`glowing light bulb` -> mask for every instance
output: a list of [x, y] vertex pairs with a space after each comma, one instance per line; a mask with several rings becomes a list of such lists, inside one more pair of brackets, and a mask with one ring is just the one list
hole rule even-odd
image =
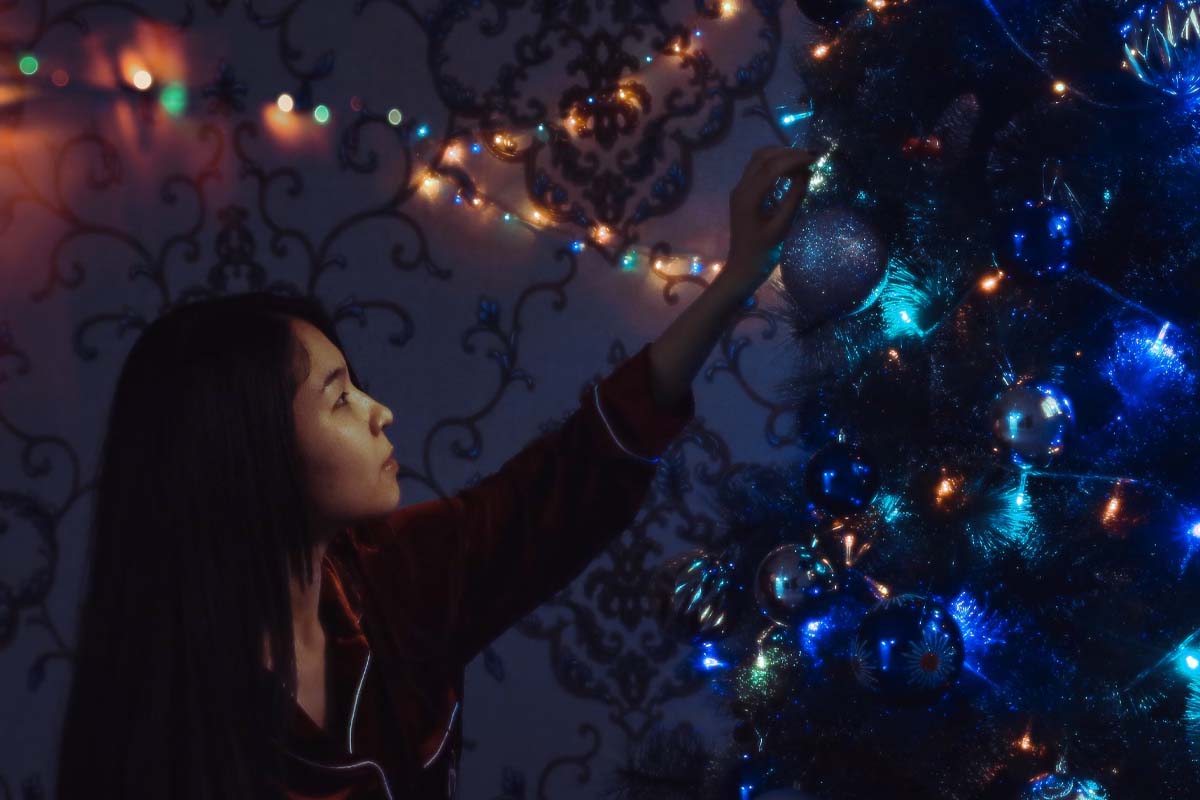
[[1120, 508], [1120, 498], [1115, 495], [1109, 499], [1106, 505], [1101, 519], [1106, 523], [1115, 520]]
[[813, 48], [812, 54], [814, 58], [819, 59], [823, 58], [829, 53], [829, 46], [825, 44], [821, 44]]
[[402, 113], [399, 109], [393, 108], [388, 111], [387, 120], [392, 126], [397, 126], [401, 124], [403, 117]]
[[720, 6], [720, 11], [722, 16], [729, 16], [735, 14], [737, 10], [737, 5], [731, 0], [724, 0]]
[[592, 231], [592, 238], [602, 244], [606, 243], [611, 239], [612, 233], [608, 227], [603, 225], [596, 225]]
[[1061, 95], [1066, 93], [1068, 87], [1066, 83], [1062, 81], [1056, 81], [1053, 85], [1053, 91], [1057, 94]]
[[994, 291], [1003, 277], [1003, 272], [998, 272], [993, 275], [985, 276], [980, 282], [980, 287], [982, 291], [989, 292]]
[[152, 76], [146, 69], [140, 69], [135, 71], [132, 77], [132, 83], [135, 88], [142, 91], [149, 89], [153, 82]]
[[276, 103], [279, 110], [285, 113], [290, 113], [294, 108], [294, 101], [290, 94], [283, 93], [278, 96]]

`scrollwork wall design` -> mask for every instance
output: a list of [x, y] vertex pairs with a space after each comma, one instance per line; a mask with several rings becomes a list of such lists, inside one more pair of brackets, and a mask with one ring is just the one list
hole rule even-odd
[[[645, 239], [653, 256], [671, 254], [673, 244], [655, 238], [657, 223], [683, 211], [692, 195], [698, 154], [719, 147], [742, 159], [739, 125], [783, 139], [764, 110], [782, 43], [779, 0], [745, 2], [742, 46], [712, 53], [697, 45], [696, 24], [719, 19], [720, 2], [457, 0], [421, 4], [399, 0], [365, 0], [338, 10], [347, 32], [386, 27], [403, 46], [423, 52], [425, 73], [417, 77], [354, 72], [355, 41], [318, 38], [328, 7], [311, 0], [287, 2], [16, 2], [0, 7], [0, 60], [36, 51], [51, 69], [57, 48], [153, 24], [179, 42], [211, 40], [215, 30], [236, 44], [192, 79], [187, 123], [172, 128], [126, 89], [81, 91], [78, 116], [45, 111], [46, 87], [4, 107], [0, 127], [19, 143], [0, 147], [0, 262], [10, 277], [0, 321], [0, 435], [5, 463], [0, 491], [0, 544], [22, 554], [0, 570], [0, 664], [23, 678], [4, 685], [4, 694], [44, 695], [64, 688], [72, 657], [62, 563], [65, 549], [79, 551], [92, 484], [83, 443], [61, 435], [27, 398], [60, 370], [93, 380], [98, 368], [114, 373], [137, 332], [169, 307], [199, 297], [266, 288], [319, 297], [363, 346], [436, 369], [433, 353], [453, 350], [491, 383], [421, 422], [420, 447], [400, 459], [404, 488], [439, 496], [455, 491], [454, 470], [502, 459], [488, 433], [512, 424], [508, 395], [529, 396], [559, 371], [528, 359], [528, 337], [553, 337], [569, 326], [573, 308], [598, 300], [589, 287], [621, 279], [620, 253]], [[600, 791], [601, 755], [618, 756], [704, 686], [683, 646], [658, 634], [644, 589], [661, 558], [683, 547], [719, 547], [722, 533], [698, 500], [738, 464], [732, 451], [751, 436], [784, 455], [795, 439], [780, 430], [788, 411], [744, 373], [742, 358], [754, 343], [774, 339], [779, 321], [769, 307], [746, 307], [725, 333], [696, 389], [700, 399], [718, 385], [740, 402], [736, 412], [698, 418], [668, 451], [640, 516], [577, 581], [506, 635], [509, 644], [536, 651], [556, 694], [604, 712], [604, 726], [581, 720], [557, 749], [501, 766], [487, 761], [489, 722], [468, 723], [465, 770], [497, 797], [577, 798]], [[474, 172], [439, 156], [443, 144], [473, 137], [482, 142], [491, 173], [510, 176], [505, 202], [534, 204], [557, 228], [533, 234], [537, 265], [507, 276], [503, 295], [487, 289], [444, 228], [460, 224], [434, 215], [419, 195], [421, 170], [437, 175], [468, 199], [482, 188]], [[286, 90], [303, 106], [362, 84], [358, 109], [339, 108], [318, 155], [281, 147], [260, 109]], [[23, 721], [47, 751], [43, 759], [0, 762], [0, 793], [6, 799], [44, 797], [52, 781], [50, 728]], [[659, 316], [674, 314], [709, 278], [648, 268], [646, 302]], [[396, 125], [372, 98], [418, 85], [436, 133], [423, 141], [415, 114]], [[470, 676], [488, 692], [506, 692], [508, 668], [498, 648], [489, 648]], [[606, 332], [608, 353], [593, 379], [626, 358], [636, 325]], [[119, 124], [124, 114], [153, 130], [149, 153], [176, 143], [189, 158], [147, 158], [146, 138]], [[674, 41], [688, 43], [682, 55], [652, 75], [645, 56], [670, 52]], [[51, 352], [39, 325], [66, 325], [67, 350]], [[483, 76], [467, 74], [463, 50], [489, 54]], [[443, 304], [435, 322], [399, 285]], [[491, 145], [498, 130], [522, 135], [516, 147]], [[605, 242], [590, 235], [599, 224], [614, 232]], [[584, 253], [565, 245], [575, 236], [588, 242]], [[567, 113], [579, 114], [574, 131], [562, 121]], [[637, 102], [617, 103], [621, 90]]]

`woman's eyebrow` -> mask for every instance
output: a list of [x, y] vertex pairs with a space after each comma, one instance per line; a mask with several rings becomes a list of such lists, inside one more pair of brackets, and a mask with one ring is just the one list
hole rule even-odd
[[340, 377], [344, 376], [346, 371], [344, 366], [339, 366], [330, 372], [325, 379], [321, 387], [322, 394], [329, 386], [332, 383]]

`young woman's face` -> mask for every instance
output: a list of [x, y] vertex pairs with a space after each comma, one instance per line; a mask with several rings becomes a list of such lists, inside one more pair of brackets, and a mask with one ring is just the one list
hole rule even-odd
[[298, 442], [307, 478], [308, 490], [323, 521], [338, 527], [391, 512], [399, 503], [400, 491], [395, 462], [388, 462], [393, 448], [382, 430], [393, 421], [393, 412], [351, 384], [342, 352], [317, 328], [306, 321], [292, 318], [293, 333], [308, 353], [309, 369], [305, 382], [298, 387], [293, 403]]

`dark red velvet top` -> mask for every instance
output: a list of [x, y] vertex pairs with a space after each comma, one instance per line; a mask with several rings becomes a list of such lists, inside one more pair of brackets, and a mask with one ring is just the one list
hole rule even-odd
[[566, 586], [632, 522], [647, 494], [658, 458], [694, 415], [694, 396], [690, 390], [674, 409], [658, 408], [652, 394], [648, 344], [580, 395], [580, 405], [558, 428], [535, 439], [491, 475], [452, 496], [398, 508], [381, 521], [340, 532], [324, 558], [319, 612], [326, 630], [328, 695], [326, 728], [319, 728], [293, 700], [290, 739], [284, 752], [288, 798], [336, 798], [340, 800], [426, 800], [455, 797], [461, 747], [464, 668], [491, 641]]

